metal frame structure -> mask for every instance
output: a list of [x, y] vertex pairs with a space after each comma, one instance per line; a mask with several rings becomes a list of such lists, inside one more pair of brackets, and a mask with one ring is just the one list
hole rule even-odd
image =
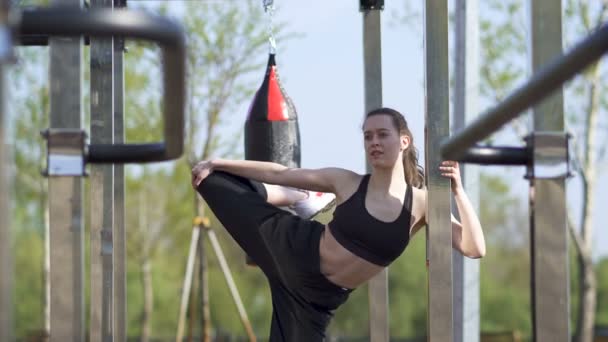
[[[475, 144], [497, 131], [505, 124], [520, 115], [524, 110], [533, 107], [535, 131], [527, 137], [525, 148], [516, 148], [519, 161], [511, 159], [509, 163], [527, 165], [527, 176], [530, 180], [531, 263], [533, 341], [570, 341], [569, 308], [569, 282], [565, 179], [570, 174], [568, 148], [569, 135], [564, 132], [563, 101], [561, 88], [564, 83], [608, 52], [608, 24], [602, 26], [567, 53], [561, 55], [561, 8], [560, 3], [533, 1], [531, 5], [532, 49], [532, 69], [534, 73], [528, 82], [457, 134], [444, 142], [441, 147], [443, 158], [467, 161], [471, 155], [476, 155], [476, 162], [489, 162], [473, 150]], [[503, 148], [491, 148], [497, 155], [502, 153]]]
[[[479, 66], [478, 62], [479, 46], [479, 13], [477, 0], [457, 0], [455, 4], [454, 22], [455, 26], [453, 107], [453, 131], [461, 130], [469, 122], [477, 112], [477, 105], [479, 82]], [[454, 342], [478, 342], [480, 338], [480, 294], [479, 261], [464, 257], [460, 252], [454, 250], [452, 255], [453, 279], [453, 294]], [[474, 208], [479, 212], [479, 170], [477, 165], [462, 165], [461, 170], [461, 177], [468, 196]]]
[[[47, 140], [47, 174], [49, 178], [51, 284], [51, 341], [85, 340], [84, 301], [84, 246], [82, 232], [82, 181], [87, 163], [117, 164], [162, 161], [179, 157], [183, 151], [185, 95], [185, 35], [178, 25], [162, 17], [129, 10], [95, 9], [84, 11], [80, 8], [82, 0], [74, 0], [71, 7], [53, 7], [26, 11], [22, 14], [18, 29], [21, 35], [48, 35], [51, 55], [51, 128], [43, 135]], [[126, 295], [124, 245], [124, 194], [115, 204], [113, 191], [124, 193], [123, 170], [117, 171], [121, 178], [119, 184], [113, 184], [114, 170], [112, 164], [92, 168], [91, 191], [92, 204], [91, 265], [91, 306], [90, 341], [126, 339]], [[150, 40], [159, 43], [163, 54], [164, 98], [164, 141], [159, 143], [123, 144], [123, 92], [122, 43], [117, 51], [113, 45], [113, 36]], [[91, 36], [91, 126], [92, 144], [86, 146], [86, 134], [81, 129], [82, 35]], [[97, 1], [94, 6], [112, 7], [112, 1]], [[113, 255], [115, 244], [114, 233], [121, 244], [116, 244], [120, 258]], [[121, 68], [114, 68], [113, 61], [117, 54]], [[122, 227], [119, 231], [112, 231], [113, 224]], [[114, 126], [116, 116], [119, 127]]]
[[[114, 276], [113, 272], [114, 236], [114, 164], [95, 164], [90, 167], [90, 299], [90, 317], [89, 321], [91, 342], [113, 340]], [[114, 37], [90, 37], [90, 92], [92, 101], [90, 105], [91, 113], [90, 127], [91, 143], [95, 145], [114, 145]], [[91, 10], [102, 9], [111, 9], [113, 5], [112, 0], [91, 0]]]
[[[85, 339], [85, 318], [84, 277], [85, 271], [84, 264], [83, 183], [78, 174], [80, 169], [84, 164], [81, 157], [78, 165], [69, 176], [48, 178], [49, 234], [50, 271], [49, 275], [50, 287], [50, 341], [81, 341]], [[69, 37], [59, 38], [49, 37], [50, 130], [46, 137], [50, 143], [49, 151], [57, 152], [50, 155], [64, 155], [68, 145], [73, 146], [72, 157], [82, 150], [84, 143], [84, 135], [73, 134], [80, 139], [71, 139], [65, 135], [65, 144], [59, 144], [57, 149], [53, 148], [54, 137], [61, 138], [61, 133], [55, 129], [69, 129], [78, 130], [82, 123], [82, 85], [83, 81], [82, 58], [83, 51], [79, 37]], [[47, 163], [48, 173], [68, 168], [59, 166], [63, 158], [50, 158]], [[67, 1], [54, 3], [79, 8], [82, 4], [81, 0]], [[56, 139], [59, 143], [63, 139]]]
[[427, 243], [428, 307], [427, 334], [429, 341], [443, 341], [448, 342], [453, 340], [453, 316], [452, 249], [451, 210], [450, 181], [440, 175], [439, 166], [442, 160], [439, 154], [440, 141], [449, 135], [449, 83], [448, 60], [448, 11], [447, 0], [426, 0], [425, 5], [425, 86], [426, 90], [425, 143], [427, 194], [427, 224], [426, 233]]
[[[382, 72], [381, 49], [381, 11], [383, 7], [383, 1], [366, 1], [362, 0], [360, 6], [363, 19], [363, 46], [364, 68], [365, 102], [365, 113], [382, 106]], [[370, 280], [368, 284], [370, 340], [376, 342], [388, 342], [390, 338], [389, 319], [389, 313], [388, 268], [386, 268]], [[366, 168], [369, 173], [370, 165], [367, 163]]]
[[[570, 341], [570, 292], [567, 215], [565, 179], [569, 175], [567, 150], [568, 137], [563, 134], [564, 128], [564, 110], [562, 90], [560, 89], [533, 107], [534, 132], [556, 132], [555, 134], [533, 135], [530, 143], [533, 147], [534, 172], [530, 181], [530, 194], [531, 212], [530, 219], [531, 247], [532, 317], [534, 340], [538, 342], [549, 341]], [[531, 59], [532, 71], [536, 72], [552, 57], [562, 52], [562, 10], [561, 1], [537, 1], [530, 1], [531, 37]]]
[[165, 18], [138, 11], [101, 9], [82, 11], [78, 9], [58, 8], [42, 8], [22, 12], [19, 30], [22, 35], [45, 34], [56, 36], [120, 36], [157, 42], [161, 48], [163, 64], [163, 103], [164, 141], [156, 143], [136, 144], [90, 144], [84, 159], [88, 163], [112, 163], [116, 164], [157, 162], [174, 159], [180, 156], [183, 151], [183, 135], [185, 104], [185, 36], [180, 26]]
[[[113, 315], [113, 336], [116, 341], [126, 341], [127, 337], [127, 264], [125, 214], [125, 178], [124, 165], [118, 164], [114, 166], [114, 193], [113, 246], [114, 256], [113, 261], [114, 277], [113, 292], [114, 296]], [[121, 37], [113, 37], [113, 67], [114, 121], [113, 139], [115, 144], [125, 144], [124, 118], [125, 96], [124, 68], [123, 63], [125, 47], [125, 40]], [[123, 8], [127, 5], [121, 1], [115, 0], [113, 6], [117, 9]]]

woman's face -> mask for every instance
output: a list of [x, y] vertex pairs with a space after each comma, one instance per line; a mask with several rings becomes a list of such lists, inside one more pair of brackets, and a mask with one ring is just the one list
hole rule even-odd
[[367, 158], [372, 166], [377, 167], [392, 167], [397, 161], [401, 161], [402, 156], [402, 152], [409, 144], [409, 137], [405, 135], [400, 135], [390, 115], [373, 115], [367, 118], [363, 126], [364, 144]]

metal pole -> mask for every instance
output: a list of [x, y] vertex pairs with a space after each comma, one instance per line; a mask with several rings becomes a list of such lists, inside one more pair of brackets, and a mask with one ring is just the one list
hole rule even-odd
[[[124, 165], [117, 163], [114, 167], [114, 232], [113, 236], [114, 252], [114, 340], [118, 342], [125, 342], [127, 331], [127, 282], [126, 249], [125, 202]], [[124, 144], [124, 73], [123, 64], [124, 38], [116, 37], [114, 43], [113, 59], [114, 67], [114, 141], [117, 144]], [[115, 7], [121, 7], [125, 4], [119, 0], [114, 0]]]
[[[363, 18], [364, 72], [365, 96], [365, 113], [382, 106], [382, 81], [381, 58], [381, 12], [378, 8], [372, 10], [362, 10]], [[390, 337], [389, 324], [388, 281], [388, 268], [386, 268], [368, 282], [370, 340], [374, 342], [388, 342]], [[370, 167], [368, 163], [366, 167], [369, 173]]]
[[[477, 105], [479, 80], [478, 52], [479, 53], [478, 0], [457, 0], [455, 4], [455, 52], [454, 75], [454, 119], [453, 130], [457, 132], [463, 129], [478, 113]], [[478, 342], [480, 338], [479, 302], [480, 298], [479, 279], [479, 260], [475, 260], [464, 257], [460, 252], [453, 250], [453, 269], [454, 342]], [[463, 184], [474, 207], [478, 212], [479, 206], [479, 168], [476, 164], [461, 165]]]
[[[114, 167], [111, 163], [102, 165], [91, 165], [90, 187], [91, 233], [91, 268], [90, 272], [91, 282], [91, 301], [90, 342], [113, 341], [113, 266], [114, 182]], [[103, 38], [91, 37], [90, 41], [91, 97], [91, 145], [100, 144], [113, 144], [114, 126], [114, 76], [113, 63], [114, 51], [112, 38]], [[112, 0], [91, 0], [91, 8], [111, 8], [113, 4]]]
[[440, 156], [440, 141], [449, 135], [449, 102], [448, 43], [448, 11], [447, 0], [427, 0], [425, 11], [425, 44], [426, 94], [425, 143], [427, 183], [427, 230], [428, 304], [428, 339], [432, 342], [449, 342], [453, 341], [452, 278], [452, 241], [450, 197], [450, 181], [441, 176], [438, 168], [442, 160]]
[[8, 175], [10, 162], [8, 157], [5, 134], [5, 120], [7, 120], [5, 98], [5, 64], [12, 54], [12, 42], [10, 38], [10, 30], [8, 27], [8, 20], [9, 2], [5, 0], [0, 2], [0, 34], [7, 39], [0, 43], [0, 341], [13, 341], [12, 330], [12, 281], [13, 277], [12, 268], [12, 260], [10, 244], [9, 205]]
[[[534, 341], [540, 342], [549, 341], [570, 341], [570, 332], [568, 240], [565, 179], [561, 178], [545, 179], [535, 178], [531, 180], [531, 256], [532, 272], [531, 276], [532, 288], [533, 327]], [[554, 56], [562, 53], [562, 16], [561, 1], [532, 0], [530, 4], [531, 8], [531, 30], [532, 72], [536, 72]], [[534, 130], [563, 132], [564, 128], [563, 97], [561, 89], [533, 107], [534, 123]]]
[[[82, 200], [82, 181], [80, 177], [49, 177], [48, 182], [49, 189], [50, 255], [50, 299], [51, 320], [50, 341], [81, 341], [85, 340], [84, 287], [84, 242]], [[82, 124], [82, 98], [81, 91], [83, 75], [82, 70], [82, 39], [78, 37], [49, 38], [50, 64], [50, 128], [73, 128], [80, 129]], [[82, 0], [55, 0], [52, 5], [70, 5], [78, 8], [82, 6]]]

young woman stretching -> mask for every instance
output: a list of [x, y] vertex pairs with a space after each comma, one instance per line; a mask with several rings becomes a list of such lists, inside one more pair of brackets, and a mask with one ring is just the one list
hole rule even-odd
[[[192, 184], [234, 239], [259, 266], [269, 281], [273, 305], [270, 341], [303, 342], [323, 341], [326, 329], [335, 309], [345, 302], [352, 290], [363, 284], [386, 267], [402, 253], [413, 235], [426, 224], [425, 215], [427, 197], [412, 135], [403, 116], [394, 109], [381, 108], [367, 113], [363, 128], [365, 152], [372, 169], [371, 174], [362, 175], [340, 168], [307, 169], [289, 168], [275, 163], [237, 160], [213, 160], [200, 162], [192, 169]], [[439, 167], [443, 176], [451, 179], [451, 185], [461, 222], [452, 217], [453, 247], [469, 258], [481, 258], [485, 253], [485, 241], [479, 220], [462, 186], [458, 163], [445, 160]], [[336, 205], [332, 221], [327, 226], [308, 218], [333, 199], [335, 194]], [[297, 215], [278, 208], [291, 205]]]

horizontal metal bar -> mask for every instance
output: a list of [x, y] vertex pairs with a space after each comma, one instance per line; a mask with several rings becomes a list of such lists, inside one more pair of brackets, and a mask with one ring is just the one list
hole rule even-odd
[[162, 161], [178, 158], [183, 153], [185, 98], [185, 58], [186, 54], [185, 35], [180, 26], [166, 18], [139, 11], [123, 9], [107, 9], [83, 10], [71, 7], [52, 7], [23, 11], [18, 33], [28, 35], [72, 36], [76, 35], [101, 36], [118, 36], [152, 41], [158, 43], [162, 49], [163, 71], [163, 98], [164, 142], [145, 144], [122, 144], [99, 146], [89, 146], [88, 163], [128, 163]]
[[[37, 35], [19, 35], [17, 43], [21, 46], [48, 46], [49, 36], [47, 35], [35, 34]], [[90, 40], [88, 36], [84, 36], [84, 45], [90, 45]]]
[[[151, 143], [149, 144], [103, 145], [101, 144], [90, 145], [88, 148], [88, 154], [87, 163], [104, 163], [110, 160], [114, 163], [120, 164], [123, 163], [143, 163], [157, 161], [157, 155], [164, 153], [165, 146], [161, 143], [155, 144]], [[137, 155], [137, 159], [133, 157]]]
[[458, 160], [459, 162], [487, 165], [528, 165], [532, 159], [530, 150], [525, 147], [514, 147], [476, 146], [466, 150]]
[[585, 39], [566, 54], [558, 56], [540, 70], [524, 85], [516, 90], [503, 101], [493, 108], [487, 111], [471, 124], [461, 131], [443, 142], [441, 149], [441, 153], [444, 159], [458, 160], [470, 147], [499, 130], [502, 126], [518, 116], [525, 110], [537, 103], [561, 87], [564, 83], [596, 61], [608, 50], [608, 25], [604, 25]]

